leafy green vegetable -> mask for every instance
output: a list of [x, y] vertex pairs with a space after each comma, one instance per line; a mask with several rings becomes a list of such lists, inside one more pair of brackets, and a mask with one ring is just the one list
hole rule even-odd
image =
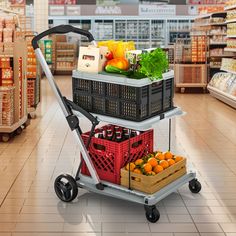
[[153, 51], [154, 52], [146, 53], [142, 54], [141, 57], [140, 63], [141, 67], [140, 72], [144, 74], [152, 80], [157, 80], [162, 78], [162, 74], [169, 68], [169, 65], [168, 60], [166, 54], [162, 49], [158, 48]]

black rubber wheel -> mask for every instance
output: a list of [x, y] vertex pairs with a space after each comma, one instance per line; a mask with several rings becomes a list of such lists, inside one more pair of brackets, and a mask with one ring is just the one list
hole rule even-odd
[[78, 189], [77, 184], [75, 180], [72, 176], [66, 174], [62, 174], [55, 179], [54, 185], [54, 189], [56, 194], [61, 201], [66, 202], [70, 202], [74, 200], [77, 197], [78, 193]]
[[149, 206], [151, 207], [145, 206], [146, 213], [146, 217], [148, 221], [152, 223], [156, 223], [160, 218], [160, 214], [156, 207], [157, 206]]
[[10, 135], [8, 134], [3, 134], [2, 137], [2, 141], [4, 142], [8, 142], [10, 139]]
[[199, 193], [200, 192], [202, 187], [201, 188], [201, 183], [196, 179], [195, 179], [189, 182], [189, 188], [192, 193]]
[[21, 134], [23, 130], [22, 127], [20, 127], [16, 129], [16, 134], [19, 135]]

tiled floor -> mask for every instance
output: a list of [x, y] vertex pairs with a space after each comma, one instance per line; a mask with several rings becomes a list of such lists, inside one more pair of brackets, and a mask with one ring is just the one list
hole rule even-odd
[[[0, 236], [88, 236], [193, 236], [236, 236], [236, 115], [236, 111], [207, 95], [198, 94], [192, 95], [188, 94], [176, 95], [176, 104], [180, 105], [188, 114], [184, 116], [174, 119], [173, 130], [174, 138], [172, 144], [174, 152], [186, 155], [198, 171], [198, 176], [203, 186], [202, 193], [195, 195], [190, 193], [187, 186], [183, 186], [178, 192], [174, 193], [162, 201], [158, 203], [158, 208], [161, 213], [160, 221], [155, 224], [148, 223], [144, 215], [143, 207], [135, 204], [97, 195], [80, 190], [78, 200], [70, 204], [65, 204], [59, 201], [54, 193], [53, 182], [56, 176], [62, 172], [75, 173], [79, 160], [79, 149], [45, 80], [42, 83], [43, 99], [37, 113], [37, 117], [23, 133], [7, 144], [0, 143]], [[156, 145], [159, 149], [167, 150], [167, 123], [163, 121], [155, 126]], [[58, 77], [57, 80], [64, 94], [69, 96], [71, 92], [71, 79]], [[81, 123], [84, 130], [88, 129], [87, 120], [82, 120]]]

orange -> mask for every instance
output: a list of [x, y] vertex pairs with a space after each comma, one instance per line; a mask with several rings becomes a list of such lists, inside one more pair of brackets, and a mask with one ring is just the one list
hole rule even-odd
[[136, 168], [132, 171], [137, 174], [142, 174], [141, 170]]
[[168, 159], [167, 162], [168, 160], [169, 166], [171, 166], [175, 164], [175, 161], [172, 159]]
[[142, 159], [138, 159], [135, 161], [135, 165], [138, 166], [142, 165], [144, 161]]
[[183, 160], [183, 157], [179, 156], [175, 156], [174, 158], [175, 162], [179, 162], [179, 161]]
[[157, 174], [161, 172], [161, 170], [162, 172], [164, 168], [162, 166], [158, 165], [154, 168], [154, 172]]
[[164, 160], [162, 160], [159, 162], [159, 166], [160, 165], [165, 169], [169, 167], [169, 165], [168, 161]]
[[145, 172], [146, 173], [150, 172], [151, 170], [152, 172], [152, 168], [151, 164], [147, 163], [143, 165], [143, 169]]
[[149, 176], [153, 176], [157, 174], [153, 171], [151, 171], [147, 172], [148, 177]]
[[157, 166], [158, 164], [158, 162], [156, 158], [153, 157], [148, 159], [148, 163], [153, 167]]
[[160, 160], [164, 160], [165, 159], [164, 155], [160, 152], [157, 152], [157, 154], [155, 156], [156, 159]]
[[165, 158], [166, 160], [171, 159], [172, 159], [173, 155], [170, 151], [168, 151], [164, 153]]
[[134, 171], [135, 167], [136, 167], [134, 163], [132, 161], [130, 164], [129, 162], [126, 166], [126, 170]]

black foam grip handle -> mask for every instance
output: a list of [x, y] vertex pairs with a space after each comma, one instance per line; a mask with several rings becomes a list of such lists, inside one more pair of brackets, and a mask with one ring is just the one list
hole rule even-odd
[[94, 40], [94, 38], [92, 34], [88, 31], [81, 29], [75, 27], [71, 25], [60, 25], [55, 27], [54, 27], [43, 32], [39, 34], [32, 39], [32, 45], [34, 49], [34, 50], [38, 48], [39, 48], [38, 43], [39, 40], [46, 36], [53, 34], [64, 34], [72, 32], [75, 33], [82, 35], [87, 37], [90, 42]]

